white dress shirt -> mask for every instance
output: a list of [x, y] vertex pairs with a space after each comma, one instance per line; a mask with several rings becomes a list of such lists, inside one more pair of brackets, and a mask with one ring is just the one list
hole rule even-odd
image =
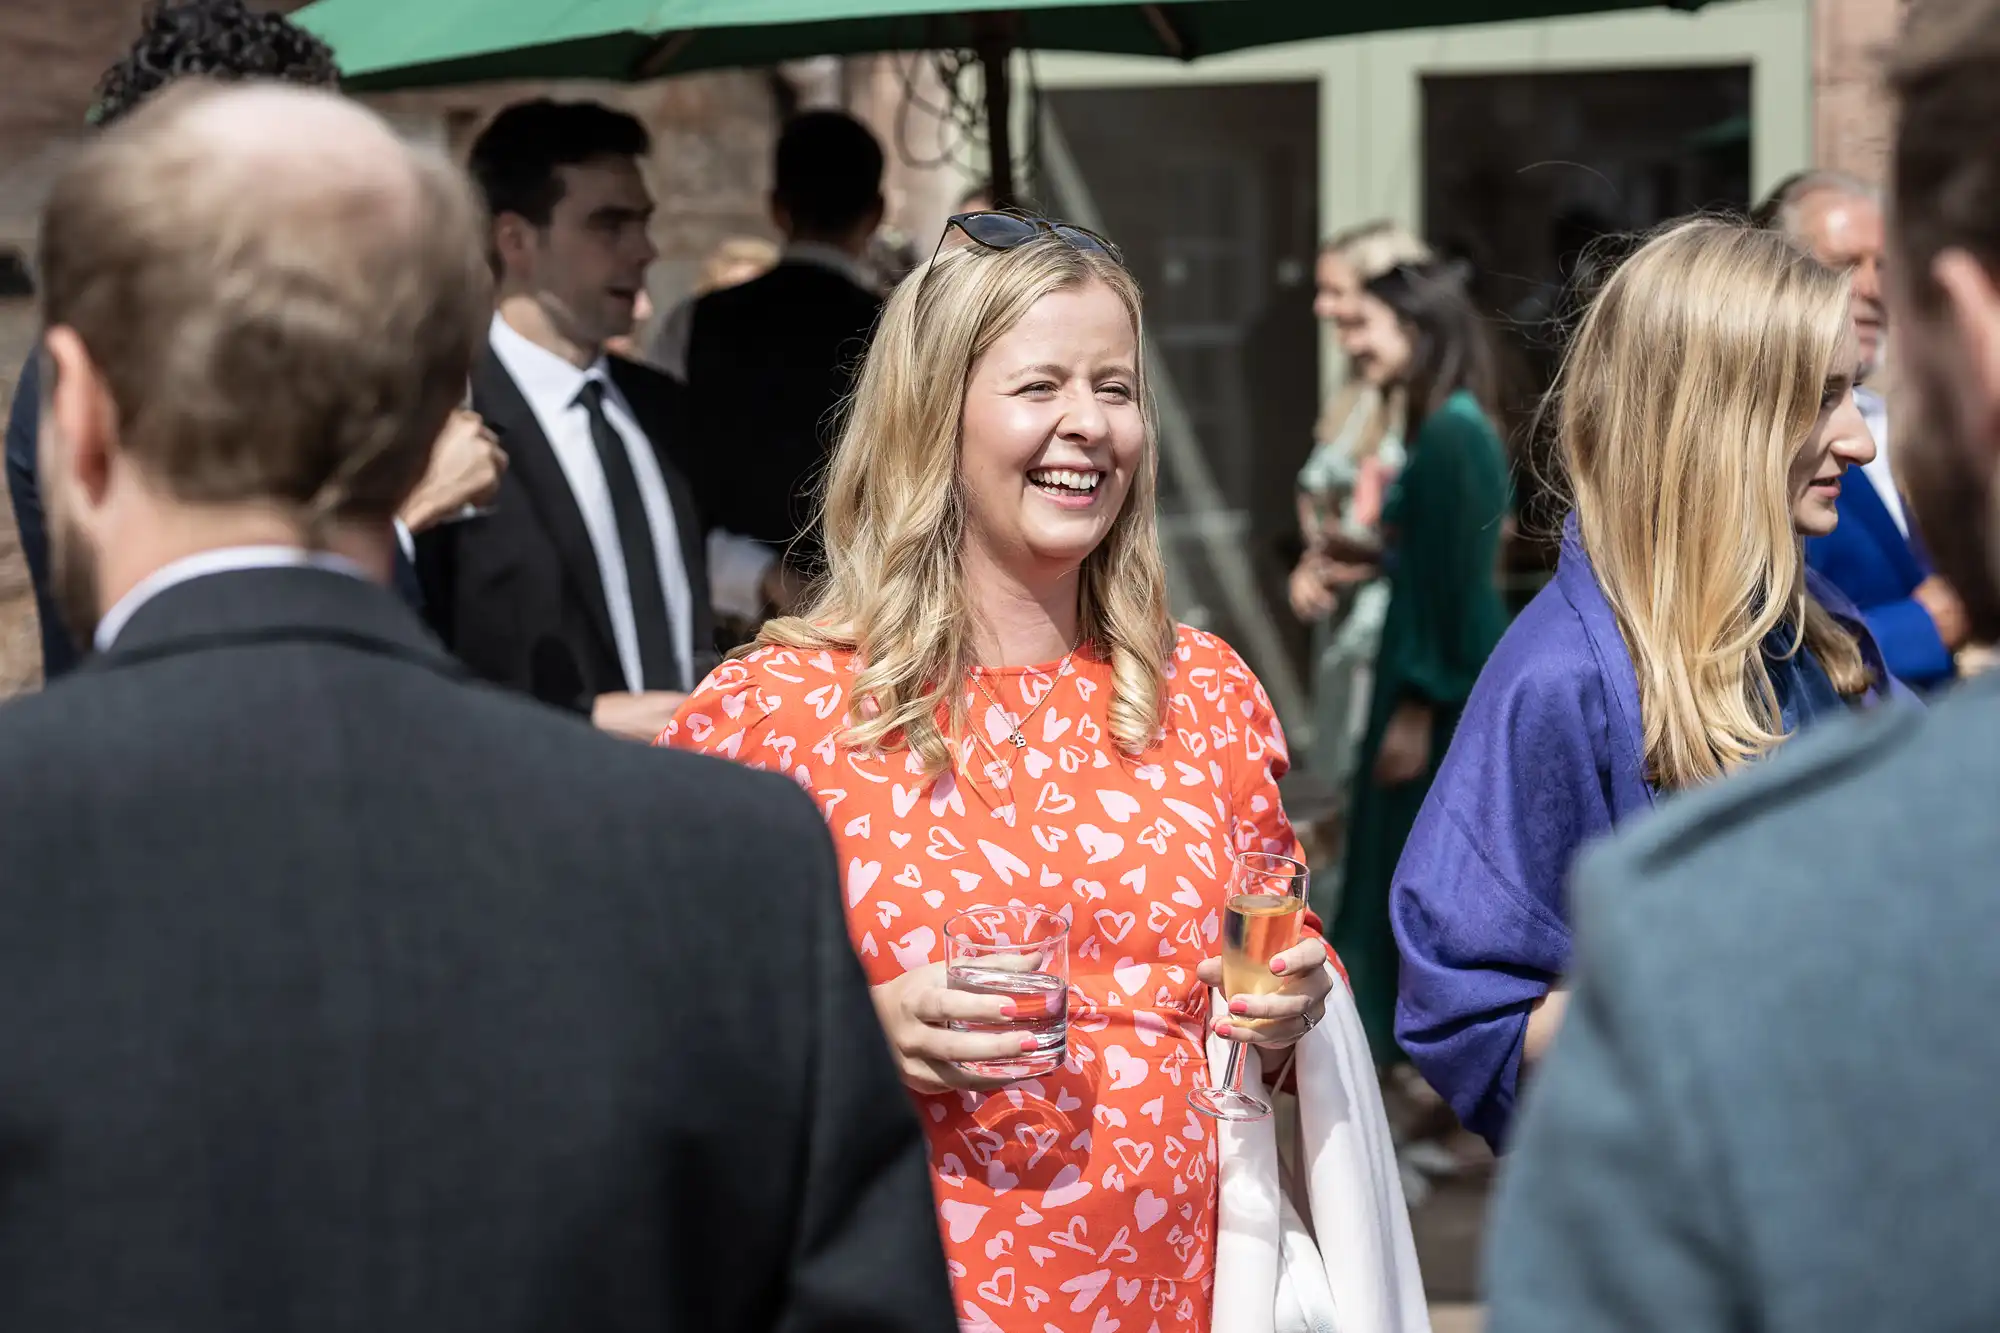
[[1864, 473], [1874, 486], [1890, 516], [1906, 539], [1909, 531], [1903, 500], [1890, 463], [1887, 413], [1885, 400], [1873, 390], [1858, 386], [1854, 391], [1857, 405], [1873, 437], [1876, 448], [1875, 458], [1863, 466]]
[[[527, 402], [558, 460], [585, 524], [596, 559], [618, 655], [629, 691], [642, 692], [645, 685], [633, 607], [635, 596], [662, 597], [682, 677], [692, 683], [692, 596], [672, 503], [654, 449], [612, 380], [603, 355], [584, 370], [526, 339], [496, 313], [490, 327], [491, 348]], [[608, 485], [590, 430], [589, 414], [578, 398], [587, 382], [602, 384], [604, 416], [626, 446], [651, 532], [662, 588], [631, 589]]]
[[252, 569], [306, 567], [322, 569], [369, 581], [366, 573], [357, 563], [333, 553], [286, 546], [263, 545], [222, 548], [201, 552], [167, 564], [139, 581], [101, 618], [92, 640], [98, 653], [109, 650], [132, 618], [146, 603], [172, 587], [210, 575]]

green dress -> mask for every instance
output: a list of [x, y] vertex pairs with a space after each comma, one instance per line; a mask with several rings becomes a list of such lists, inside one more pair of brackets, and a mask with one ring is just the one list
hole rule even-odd
[[[1497, 579], [1499, 546], [1510, 501], [1508, 466], [1502, 442], [1472, 395], [1461, 390], [1422, 423], [1409, 448], [1409, 460], [1384, 502], [1390, 588], [1366, 731], [1357, 768], [1342, 896], [1329, 940], [1348, 974], [1376, 1063], [1386, 1066], [1403, 1058], [1392, 1036], [1400, 960], [1388, 917], [1388, 894], [1398, 858], [1454, 732], [1466, 697], [1508, 620]], [[1416, 779], [1388, 789], [1372, 777], [1387, 722], [1400, 703], [1412, 699], [1430, 703], [1435, 720], [1428, 768]]]

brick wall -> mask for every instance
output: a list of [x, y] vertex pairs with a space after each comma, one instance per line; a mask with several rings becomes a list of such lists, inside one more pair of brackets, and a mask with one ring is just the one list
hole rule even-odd
[[[512, 100], [545, 92], [564, 97], [594, 97], [627, 108], [650, 126], [656, 143], [648, 171], [660, 204], [654, 231], [662, 258], [653, 275], [654, 296], [661, 308], [690, 289], [702, 258], [726, 237], [746, 234], [775, 238], [765, 202], [780, 107], [771, 75], [758, 72], [724, 72], [670, 79], [639, 87], [525, 84], [370, 98], [370, 102], [405, 128], [462, 149], [492, 112]], [[0, 0], [0, 246], [32, 252], [35, 218], [48, 185], [79, 137], [98, 78], [135, 37], [145, 0]], [[902, 80], [888, 59], [808, 61], [784, 71], [802, 105], [847, 104], [893, 145]], [[0, 506], [0, 698], [34, 685], [40, 672], [34, 613], [9, 509]], [[961, 187], [955, 172], [911, 170], [895, 160], [893, 147], [887, 183], [892, 226], [917, 237], [932, 238]], [[33, 303], [0, 299], [0, 415], [8, 408], [15, 373], [34, 337]], [[913, 151], [927, 154], [935, 147], [935, 129], [914, 116], [905, 129]], [[269, 8], [296, 10], [305, 0], [265, 0]]]
[[1890, 113], [1881, 91], [1880, 74], [1884, 52], [1893, 39], [1904, 0], [1815, 0], [1814, 25], [1815, 144], [1818, 163], [1880, 182], [1885, 176], [1889, 143]]
[[[40, 673], [38, 626], [26, 566], [20, 554], [11, 505], [0, 505], [0, 700], [38, 684]], [[23, 362], [33, 339], [35, 317], [32, 302], [0, 300], [0, 423], [10, 408], [16, 370]]]

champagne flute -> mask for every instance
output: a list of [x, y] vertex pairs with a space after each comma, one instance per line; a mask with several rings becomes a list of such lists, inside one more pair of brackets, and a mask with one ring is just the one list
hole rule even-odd
[[[1269, 970], [1270, 960], [1299, 942], [1309, 879], [1308, 867], [1294, 858], [1263, 852], [1247, 852], [1234, 856], [1222, 935], [1223, 996], [1273, 994], [1283, 981]], [[1273, 1114], [1268, 1100], [1242, 1088], [1243, 1041], [1233, 1039], [1222, 1086], [1195, 1088], [1187, 1096], [1193, 1110], [1217, 1119], [1251, 1122]], [[1263, 1020], [1231, 1018], [1231, 1027], [1259, 1028]]]
[[[451, 513], [438, 518], [438, 525], [454, 524], [490, 516], [496, 512], [497, 505], [491, 503], [484, 505], [467, 502]], [[474, 392], [472, 381], [468, 377], [458, 410], [462, 412], [473, 412]]]

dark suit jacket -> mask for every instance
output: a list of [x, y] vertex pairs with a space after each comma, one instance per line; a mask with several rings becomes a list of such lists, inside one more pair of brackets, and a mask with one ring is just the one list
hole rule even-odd
[[[5, 468], [8, 491], [35, 597], [41, 638], [43, 678], [50, 681], [72, 670], [81, 658], [67, 631], [54, 595], [46, 521], [39, 491], [38, 464], [39, 394], [39, 356], [31, 354], [18, 380], [5, 433]], [[414, 608], [422, 603], [415, 572], [399, 548], [394, 557], [393, 574], [395, 590]]]
[[1919, 548], [1899, 530], [1872, 482], [1855, 468], [1850, 473], [1838, 499], [1839, 524], [1832, 534], [1806, 541], [1807, 561], [1858, 605], [1882, 650], [1891, 673], [1919, 690], [1949, 680], [1956, 673], [1952, 655], [1941, 639], [1929, 612], [1910, 595], [1932, 573]]
[[[613, 637], [605, 588], [584, 520], [556, 455], [519, 388], [490, 348], [474, 371], [472, 404], [508, 454], [509, 463], [492, 514], [431, 529], [416, 540], [428, 619], [441, 638], [477, 676], [555, 704], [586, 711], [596, 695], [628, 689]], [[685, 430], [681, 387], [663, 374], [613, 357], [611, 377], [655, 447], [673, 507], [692, 600], [693, 678], [680, 684], [690, 690], [712, 666], [714, 631], [710, 607], [703, 523], [690, 490], [663, 446]]]
[[2000, 1099], [2000, 953], [2000, 818], [2000, 678], [1976, 678], [1926, 712], [1907, 704], [1819, 728], [1738, 777], [1677, 799], [1585, 863], [1574, 893], [1579, 926], [1573, 999], [1547, 1065], [1530, 1088], [1488, 1236], [1492, 1333], [1722, 1333], [1927, 1333], [1994, 1328], [2000, 1277], [1987, 1236], [2000, 1210], [2000, 1159], [1993, 1151], [1992, 1109]]
[[695, 482], [700, 503], [711, 525], [785, 549], [798, 569], [817, 570], [821, 543], [815, 524], [817, 490], [838, 426], [838, 409], [850, 390], [880, 311], [880, 298], [823, 265], [793, 260], [748, 283], [706, 295], [695, 306], [690, 332], [687, 378], [693, 425], [682, 462]]
[[789, 782], [701, 758], [612, 741], [571, 718], [463, 680], [460, 669], [389, 592], [334, 573], [286, 568], [214, 575], [166, 590], [138, 611], [112, 650], [47, 691], [0, 708], [0, 1314], [0, 1329], [329, 1333], [504, 1333], [508, 1330], [952, 1330], [923, 1146], [848, 942], [832, 850], [816, 806]]

